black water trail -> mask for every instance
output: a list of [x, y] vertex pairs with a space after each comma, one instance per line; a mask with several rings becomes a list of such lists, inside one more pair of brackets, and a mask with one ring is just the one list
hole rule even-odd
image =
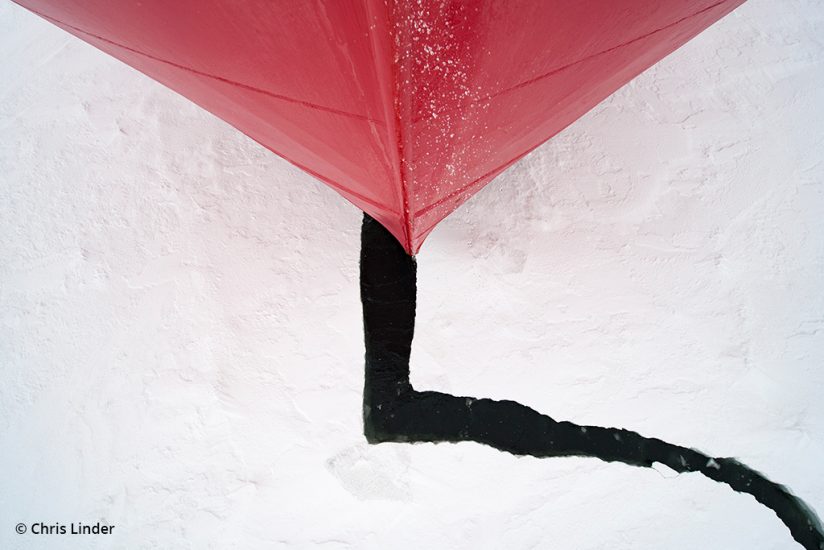
[[416, 264], [389, 232], [366, 214], [363, 223], [360, 268], [366, 351], [363, 419], [366, 438], [370, 443], [393, 442], [449, 442], [474, 441], [517, 455], [529, 455], [537, 457], [586, 456], [648, 468], [658, 462], [678, 472], [698, 472], [739, 492], [748, 494], [773, 511], [789, 529], [794, 539], [808, 550], [824, 550], [824, 531], [815, 513], [786, 488], [734, 459], [711, 457], [701, 452], [622, 429], [580, 425], [551, 418], [516, 402], [462, 397], [431, 391], [415, 391], [409, 381], [409, 364], [416, 306]]

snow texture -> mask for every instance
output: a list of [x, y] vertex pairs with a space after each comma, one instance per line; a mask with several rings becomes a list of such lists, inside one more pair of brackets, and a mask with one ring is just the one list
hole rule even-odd
[[[472, 443], [368, 446], [362, 434], [363, 338], [357, 280], [361, 213], [327, 188], [172, 92], [11, 3], [0, 4], [0, 449], [0, 548], [254, 549], [259, 548], [551, 548], [555, 550], [798, 549], [779, 519], [754, 500], [697, 475], [642, 469], [581, 458], [522, 459]], [[418, 307], [411, 379], [421, 389], [518, 401], [558, 419], [626, 428], [720, 456], [732, 456], [780, 482], [824, 515], [824, 160], [824, 5], [818, 0], [751, 0], [500, 176], [436, 229], [418, 256]], [[76, 537], [17, 535], [15, 523], [100, 521], [116, 525], [113, 535]]]

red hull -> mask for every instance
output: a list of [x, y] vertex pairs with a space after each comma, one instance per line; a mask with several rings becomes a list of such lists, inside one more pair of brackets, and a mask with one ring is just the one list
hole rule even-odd
[[621, 86], [738, 6], [745, 0], [319, 0], [141, 0], [15, 0], [23, 6], [189, 98], [295, 165], [318, 177], [390, 230], [410, 254], [416, 252], [435, 225], [512, 163], [566, 127]]

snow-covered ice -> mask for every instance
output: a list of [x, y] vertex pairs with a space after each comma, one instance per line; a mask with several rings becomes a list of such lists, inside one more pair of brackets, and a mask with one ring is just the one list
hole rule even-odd
[[[357, 275], [360, 213], [331, 190], [179, 96], [11, 3], [0, 4], [0, 439], [0, 548], [257, 548], [392, 549], [449, 548], [609, 550], [721, 548], [735, 550], [798, 548], [776, 516], [750, 498], [706, 479], [584, 459], [520, 459], [476, 444], [367, 446], [361, 432], [362, 334]], [[817, 0], [751, 0], [500, 176], [435, 230], [418, 256], [418, 317], [412, 364], [415, 386], [465, 395], [513, 399], [559, 419], [631, 429], [719, 456], [733, 456], [782, 483], [824, 515], [824, 133], [824, 4]], [[73, 539], [15, 534], [16, 522], [98, 522], [117, 525], [112, 535]]]

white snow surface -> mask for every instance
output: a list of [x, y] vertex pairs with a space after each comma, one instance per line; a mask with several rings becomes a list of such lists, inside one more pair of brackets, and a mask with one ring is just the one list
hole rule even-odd
[[[357, 272], [361, 213], [336, 193], [173, 92], [18, 7], [4, 1], [0, 13], [0, 548], [257, 549], [409, 549], [432, 548], [594, 550], [799, 549], [775, 515], [752, 498], [701, 477], [579, 458], [522, 459], [474, 443], [366, 445], [361, 429], [363, 341]], [[419, 307], [412, 365], [415, 387], [481, 397], [514, 399], [560, 420], [626, 428], [720, 456], [733, 456], [789, 487], [822, 515], [824, 506], [824, 4], [820, 0], [752, 0], [618, 92], [498, 178], [434, 230], [419, 255]], [[113, 523], [112, 536], [17, 535], [15, 523]]]

